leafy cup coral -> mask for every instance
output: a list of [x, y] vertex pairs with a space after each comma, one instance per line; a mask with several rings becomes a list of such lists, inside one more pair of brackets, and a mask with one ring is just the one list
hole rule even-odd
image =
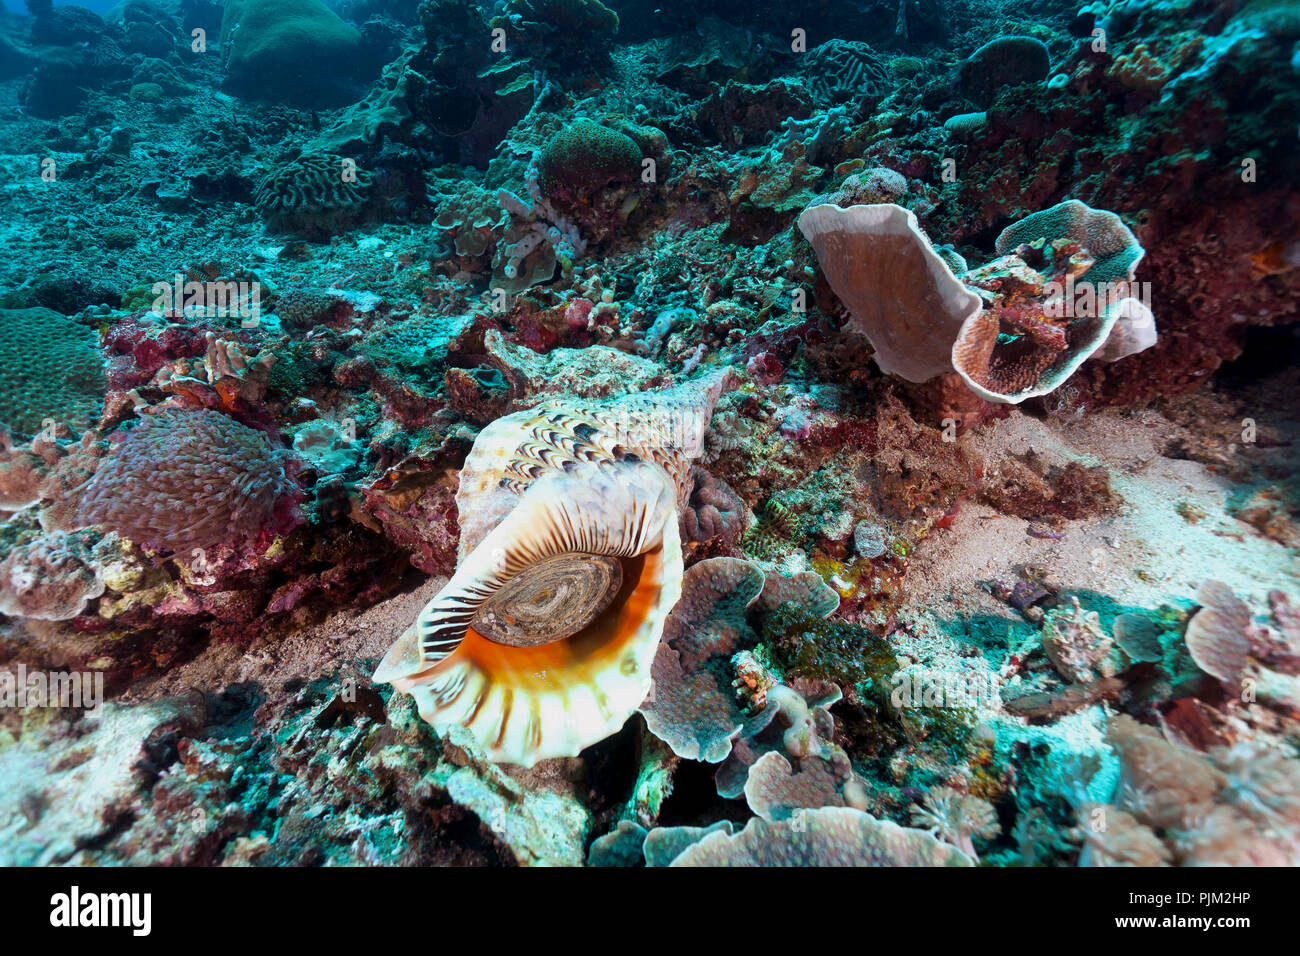
[[105, 588], [98, 551], [85, 532], [71, 535], [61, 532], [51, 532], [13, 548], [0, 563], [0, 614], [43, 620], [67, 620], [81, 613], [88, 601], [100, 596]]
[[639, 709], [652, 733], [669, 744], [678, 756], [717, 763], [730, 752], [732, 739], [745, 722], [731, 685], [730, 655], [741, 649], [740, 640], [746, 628], [745, 609], [762, 594], [763, 572], [748, 562], [729, 557], [704, 560], [688, 569], [682, 582], [682, 596], [669, 618], [652, 667], [653, 691]]
[[1202, 606], [1188, 623], [1185, 640], [1188, 651], [1201, 669], [1219, 679], [1231, 693], [1253, 693], [1261, 699], [1300, 708], [1300, 615], [1283, 592], [1274, 591], [1269, 594], [1273, 628], [1255, 622], [1247, 605], [1220, 581], [1207, 580], [1198, 588], [1197, 599]]
[[[829, 285], [850, 312], [852, 326], [867, 334], [880, 369], [914, 382], [925, 382], [955, 370], [969, 390], [987, 402], [1014, 403], [1055, 390], [1091, 356], [1113, 362], [1155, 344], [1155, 328], [1149, 308], [1131, 295], [1133, 275], [1144, 251], [1118, 216], [1071, 200], [1019, 220], [1001, 233], [995, 246], [1001, 258], [969, 271], [957, 256], [942, 256], [920, 229], [912, 211], [887, 203], [842, 207], [822, 197], [799, 216], [799, 227], [813, 246]], [[1117, 325], [1122, 331], [1113, 346], [1106, 346]]]
[[799, 228], [812, 244], [829, 283], [852, 316], [854, 326], [865, 333], [875, 351], [875, 362], [884, 371], [918, 383], [951, 370], [951, 346], [963, 324], [981, 311], [981, 299], [957, 279], [921, 230], [914, 213], [891, 203], [845, 207], [829, 204], [812, 205], [799, 216]]
[[[964, 324], [952, 347], [952, 364], [971, 391], [991, 402], [1014, 402], [1056, 390], [1085, 360], [1097, 354], [1111, 362], [1154, 344], [1155, 323], [1146, 305], [1130, 295], [1134, 272], [1145, 251], [1116, 214], [1092, 209], [1077, 200], [1069, 200], [1015, 222], [1000, 234], [994, 247], [1002, 258], [965, 274], [964, 282], [982, 292], [986, 308]], [[1118, 324], [1122, 330], [1113, 347], [1106, 347]]]
[[719, 795], [731, 798], [744, 795], [752, 811], [768, 819], [783, 819], [799, 809], [826, 806], [850, 806], [864, 810], [868, 804], [867, 785], [855, 774], [847, 753], [832, 741], [835, 723], [829, 709], [841, 696], [837, 685], [795, 679], [789, 687], [781, 683], [766, 689], [762, 708], [747, 726], [714, 776]]
[[971, 866], [972, 860], [955, 848], [943, 843], [924, 831], [905, 828], [844, 806], [802, 811], [789, 819], [772, 823], [756, 817], [737, 835], [718, 830], [708, 834], [673, 860], [671, 866]]

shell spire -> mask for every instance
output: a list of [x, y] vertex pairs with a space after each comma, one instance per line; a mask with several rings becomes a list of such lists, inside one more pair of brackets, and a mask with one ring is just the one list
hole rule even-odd
[[703, 451], [703, 437], [719, 397], [734, 381], [729, 370], [723, 369], [659, 392], [636, 393], [609, 399], [552, 399], [492, 422], [481, 431], [462, 468], [457, 496], [461, 533], [458, 555], [460, 562], [517, 503], [526, 489], [541, 475], [585, 462], [605, 465], [631, 458], [653, 462], [664, 469], [676, 488], [679, 507], [684, 505], [692, 489], [691, 462]]

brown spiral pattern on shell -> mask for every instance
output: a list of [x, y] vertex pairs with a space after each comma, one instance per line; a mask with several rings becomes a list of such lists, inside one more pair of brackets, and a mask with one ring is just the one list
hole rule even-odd
[[620, 561], [613, 556], [584, 553], [566, 553], [543, 560], [507, 582], [480, 606], [471, 624], [474, 630], [496, 643], [520, 647], [532, 647], [559, 641], [581, 631], [600, 615], [613, 601], [621, 589], [623, 577]]
[[535, 408], [518, 426], [517, 443], [511, 444], [508, 459], [501, 467], [499, 485], [521, 494], [542, 474], [581, 463], [608, 465], [618, 462], [644, 460], [661, 466], [672, 478], [683, 502], [691, 490], [690, 460], [698, 456], [703, 433], [719, 395], [735, 381], [725, 371], [657, 393], [646, 393], [601, 400], [554, 399]]

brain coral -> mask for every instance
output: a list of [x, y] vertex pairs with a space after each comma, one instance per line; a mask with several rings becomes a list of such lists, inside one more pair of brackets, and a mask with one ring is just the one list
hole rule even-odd
[[808, 86], [819, 103], [833, 104], [856, 101], [866, 97], [883, 96], [889, 89], [889, 73], [887, 63], [864, 42], [834, 38], [808, 51], [802, 58], [801, 68], [807, 79]]
[[538, 185], [547, 199], [571, 203], [586, 199], [609, 183], [628, 183], [639, 176], [642, 153], [636, 142], [628, 136], [587, 119], [580, 119], [551, 139], [542, 152], [538, 164]]
[[1047, 47], [1042, 41], [1026, 36], [1003, 36], [990, 41], [972, 54], [961, 66], [959, 80], [961, 92], [971, 100], [984, 107], [990, 106], [1003, 87], [1045, 80], [1050, 72], [1050, 55]]
[[262, 532], [283, 532], [298, 521], [298, 489], [291, 477], [288, 452], [272, 447], [265, 435], [215, 411], [169, 409], [144, 417], [116, 446], [83, 490], [78, 517], [87, 524], [99, 524], [148, 547], [179, 552], [254, 539]]
[[81, 429], [94, 423], [100, 415], [106, 386], [103, 359], [96, 345], [94, 332], [46, 307], [25, 309], [0, 309], [0, 423], [19, 433], [34, 434], [40, 430], [45, 417]]
[[256, 204], [273, 226], [287, 230], [317, 233], [332, 231], [354, 218], [364, 205], [371, 180], [369, 173], [359, 169], [345, 157], [329, 154], [312, 154], [278, 167], [266, 175], [257, 186], [254, 197]]

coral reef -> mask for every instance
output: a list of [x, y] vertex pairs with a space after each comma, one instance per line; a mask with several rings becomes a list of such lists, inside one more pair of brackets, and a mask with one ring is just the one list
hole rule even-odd
[[126, 0], [110, 10], [34, 1], [0, 13], [0, 150], [8, 256], [0, 257], [0, 863], [85, 866], [1290, 865], [1299, 862], [1300, 547], [1300, 303], [1298, 19], [1284, 0], [991, 4], [984, 0], [722, 0], [705, 10], [630, 0]]
[[570, 206], [583, 201], [590, 201], [599, 190], [609, 185], [631, 182], [639, 176], [642, 156], [638, 144], [625, 134], [585, 119], [580, 119], [549, 140], [538, 158], [538, 183], [542, 196], [551, 202]]

